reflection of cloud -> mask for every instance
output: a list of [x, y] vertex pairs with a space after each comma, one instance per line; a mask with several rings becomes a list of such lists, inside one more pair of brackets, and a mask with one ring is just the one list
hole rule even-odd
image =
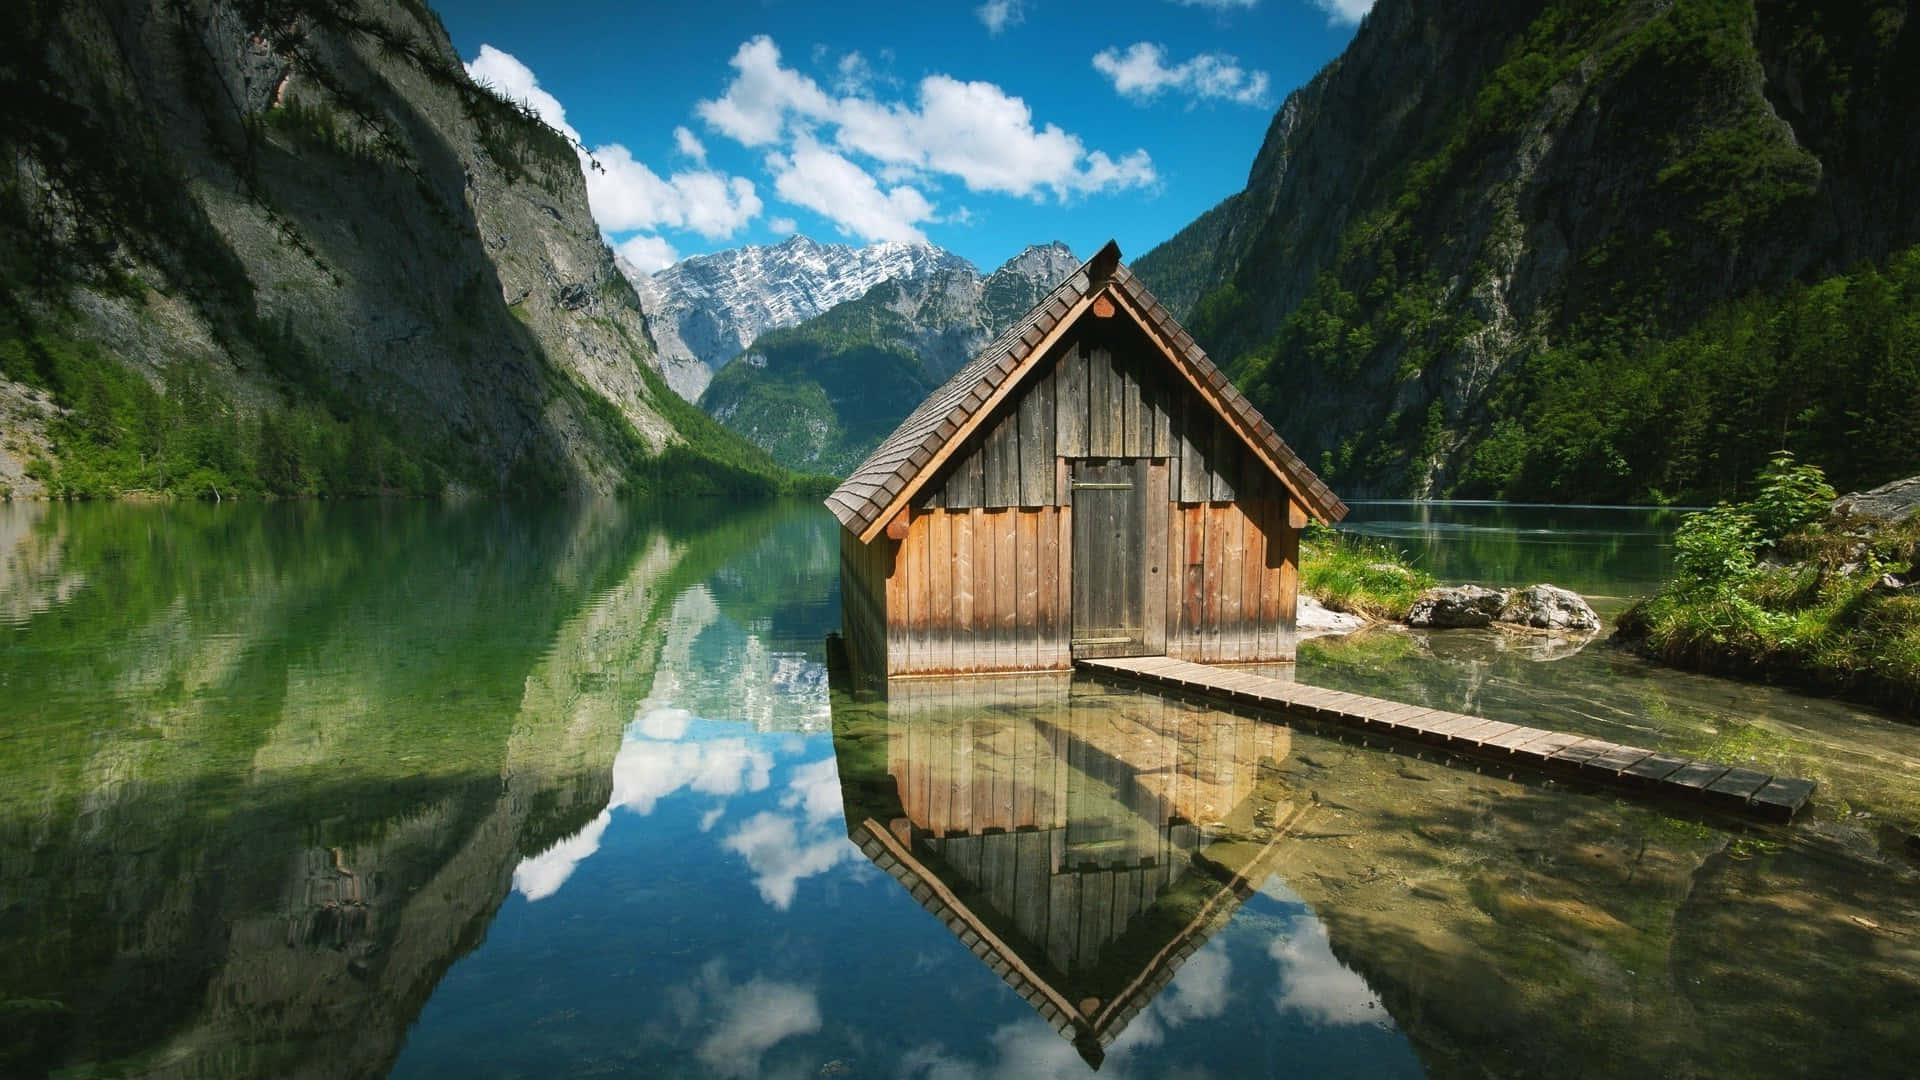
[[1294, 917], [1289, 933], [1274, 940], [1267, 952], [1279, 963], [1281, 988], [1274, 1001], [1281, 1014], [1296, 1013], [1312, 1025], [1348, 1025], [1369, 1024], [1386, 1028], [1392, 1024], [1377, 997], [1358, 974], [1345, 967], [1331, 952], [1327, 931], [1317, 918], [1308, 913]]
[[832, 819], [842, 811], [840, 789], [835, 758], [830, 757], [796, 767], [792, 770], [788, 784], [789, 792], [781, 798], [781, 806], [790, 809], [803, 806], [809, 824], [816, 825]]
[[772, 812], [762, 812], [749, 819], [724, 841], [724, 846], [745, 857], [756, 878], [756, 885], [765, 900], [780, 910], [786, 910], [791, 903], [799, 881], [826, 871], [855, 854], [857, 850], [845, 836], [829, 833], [823, 838], [803, 845], [795, 823]]
[[610, 811], [602, 810], [597, 817], [573, 836], [561, 841], [537, 856], [523, 859], [513, 873], [513, 887], [529, 901], [537, 901], [553, 894], [565, 883], [579, 863], [596, 852], [602, 835], [610, 820]]
[[679, 708], [652, 708], [638, 713], [635, 726], [640, 733], [652, 739], [667, 741], [678, 740], [686, 734], [692, 715], [686, 710]]
[[1187, 1021], [1212, 1019], [1224, 1014], [1229, 1003], [1229, 982], [1232, 970], [1231, 962], [1222, 942], [1214, 941], [1192, 956], [1180, 969], [1169, 987], [1169, 992], [1155, 1001], [1155, 1009], [1170, 1026], [1177, 1026]]
[[766, 788], [774, 758], [768, 751], [751, 746], [744, 738], [717, 739], [699, 742], [671, 742], [631, 738], [623, 744], [613, 767], [613, 800], [643, 816], [651, 813], [657, 801], [684, 788], [706, 794], [729, 797], [744, 791], [757, 791]]
[[790, 1037], [819, 1031], [822, 1022], [815, 990], [801, 984], [755, 977], [736, 987], [728, 981], [722, 960], [710, 960], [691, 982], [668, 991], [668, 1007], [683, 1027], [701, 1026], [709, 1031], [696, 1049], [696, 1056], [716, 1074], [731, 1077], [756, 1076], [762, 1072], [761, 1057], [776, 1044]]

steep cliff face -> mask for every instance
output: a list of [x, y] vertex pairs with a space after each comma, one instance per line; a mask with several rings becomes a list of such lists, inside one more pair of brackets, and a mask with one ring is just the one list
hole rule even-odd
[[[0, 132], [0, 289], [0, 360], [6, 380], [52, 393], [53, 407], [17, 410], [30, 421], [9, 449], [17, 475], [67, 493], [109, 493], [119, 486], [191, 490], [186, 478], [276, 490], [613, 490], [662, 475], [661, 461], [691, 463], [715, 486], [767, 487], [778, 470], [680, 402], [650, 365], [654, 352], [638, 301], [594, 227], [575, 154], [560, 135], [470, 82], [436, 17], [418, 0], [93, 0], [79, 5], [28, 0], [0, 50], [0, 89], [10, 101]], [[193, 448], [167, 444], [166, 430], [191, 426]], [[19, 465], [51, 447], [51, 462], [25, 470]]]
[[[1379, 0], [1346, 52], [1281, 107], [1245, 188], [1134, 265], [1291, 440], [1346, 493], [1630, 499], [1724, 494], [1783, 443], [1859, 484], [1916, 464], [1920, 443], [1858, 418], [1920, 389], [1911, 368], [1912, 327], [1865, 334], [1860, 324], [1895, 322], [1912, 287], [1897, 256], [1920, 239], [1920, 92], [1906, 73], [1920, 68], [1920, 39], [1906, 2], [1829, 6], [1796, 0], [1704, 0], [1586, 2]], [[1824, 361], [1832, 378], [1808, 378], [1807, 364]]]
[[686, 259], [649, 277], [624, 266], [650, 318], [660, 349], [660, 362], [671, 386], [689, 401], [698, 401], [715, 374], [765, 331], [790, 327], [863, 295], [882, 282], [917, 279], [960, 271], [977, 274], [965, 259], [932, 245], [884, 241], [861, 247], [820, 243], [799, 234], [775, 245], [755, 245]]
[[988, 276], [965, 264], [930, 274], [898, 277], [797, 326], [762, 334], [746, 352], [720, 371], [701, 399], [701, 406], [791, 469], [844, 475], [942, 382], [1078, 267], [1079, 262], [1064, 243], [1031, 246]]

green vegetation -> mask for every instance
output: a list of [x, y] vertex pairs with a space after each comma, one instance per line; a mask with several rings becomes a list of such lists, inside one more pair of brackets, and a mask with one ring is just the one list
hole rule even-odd
[[1661, 660], [1683, 667], [1806, 686], [1920, 713], [1920, 589], [1901, 582], [1920, 581], [1920, 514], [1881, 528], [1825, 517], [1832, 491], [1818, 468], [1795, 464], [1790, 454], [1781, 453], [1757, 477], [1755, 499], [1690, 516], [1676, 533], [1676, 577], [1657, 595], [1630, 608], [1620, 619], [1619, 637]]
[[1403, 551], [1387, 544], [1311, 524], [1303, 535], [1301, 545], [1301, 591], [1332, 609], [1382, 620], [1403, 620], [1419, 593], [1438, 584], [1431, 574], [1411, 564]]
[[[1332, 483], [1378, 492], [1573, 502], [1696, 502], [1745, 497], [1751, 475], [1780, 446], [1826, 464], [1837, 485], [1860, 488], [1920, 469], [1919, 263], [1912, 224], [1879, 211], [1901, 188], [1908, 136], [1877, 134], [1915, 106], [1891, 75], [1907, 63], [1891, 31], [1906, 19], [1901, 6], [1687, 0], [1652, 7], [1613, 0], [1550, 0], [1535, 11], [1479, 11], [1471, 44], [1423, 75], [1425, 91], [1393, 118], [1306, 92], [1293, 129], [1276, 129], [1262, 155], [1313, 152], [1289, 132], [1391, 122], [1397, 137], [1373, 145], [1336, 212], [1270, 191], [1257, 162], [1250, 190], [1215, 209], [1135, 266], [1186, 315], [1189, 327], [1256, 404], [1278, 417], [1306, 406], [1327, 419], [1290, 438]], [[1835, 234], [1834, 217], [1861, 222]]]

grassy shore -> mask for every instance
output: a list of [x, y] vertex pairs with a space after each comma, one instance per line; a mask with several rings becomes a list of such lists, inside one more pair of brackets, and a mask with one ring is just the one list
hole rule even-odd
[[[1773, 479], [1754, 502], [1691, 516], [1676, 534], [1676, 575], [1658, 594], [1631, 607], [1620, 619], [1617, 639], [1660, 661], [1684, 668], [1791, 685], [1889, 707], [1911, 716], [1920, 715], [1920, 588], [1902, 586], [1920, 577], [1920, 513], [1893, 524], [1828, 517], [1817, 489], [1818, 470], [1775, 462]], [[1805, 493], [1782, 496], [1777, 487], [1787, 470], [1796, 470]], [[1797, 500], [1819, 508], [1780, 516], [1771, 511]]]
[[1310, 526], [1301, 539], [1301, 590], [1330, 609], [1378, 620], [1403, 621], [1419, 593], [1438, 584], [1432, 575], [1412, 565], [1401, 550], [1382, 542], [1344, 534], [1322, 527]]

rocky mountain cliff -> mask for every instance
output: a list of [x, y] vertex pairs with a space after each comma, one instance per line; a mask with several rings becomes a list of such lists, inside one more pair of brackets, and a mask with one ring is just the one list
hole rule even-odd
[[420, 0], [91, 0], [78, 4], [25, 0], [0, 47], [0, 253], [0, 412], [7, 420], [0, 479], [9, 492], [105, 496], [132, 488], [196, 494], [470, 490], [542, 493], [660, 487], [767, 491], [784, 481], [776, 467], [672, 394], [659, 375], [640, 303], [595, 230], [575, 150], [559, 134], [470, 81], [437, 18]]
[[1780, 446], [1825, 466], [1841, 486], [1867, 486], [1920, 468], [1919, 344], [1920, 259], [1906, 249], [1920, 240], [1920, 89], [1920, 35], [1907, 2], [1825, 5], [1803, 0], [1468, 0], [1379, 0], [1344, 54], [1283, 104], [1252, 167], [1247, 187], [1133, 265], [1300, 451], [1346, 495], [1476, 495], [1575, 500], [1710, 499], [1731, 494]]
[[776, 245], [746, 247], [689, 258], [649, 276], [623, 265], [649, 316], [659, 348], [659, 362], [671, 386], [689, 401], [697, 401], [714, 375], [765, 331], [793, 326], [846, 301], [856, 299], [883, 281], [920, 278], [952, 271], [976, 272], [968, 261], [932, 245], [883, 241], [862, 247], [820, 243], [797, 234]]
[[762, 334], [745, 353], [721, 370], [701, 398], [701, 406], [791, 469], [844, 475], [942, 382], [1078, 267], [1079, 261], [1063, 243], [1030, 247], [987, 276], [964, 264], [920, 276], [896, 278], [795, 327]]

